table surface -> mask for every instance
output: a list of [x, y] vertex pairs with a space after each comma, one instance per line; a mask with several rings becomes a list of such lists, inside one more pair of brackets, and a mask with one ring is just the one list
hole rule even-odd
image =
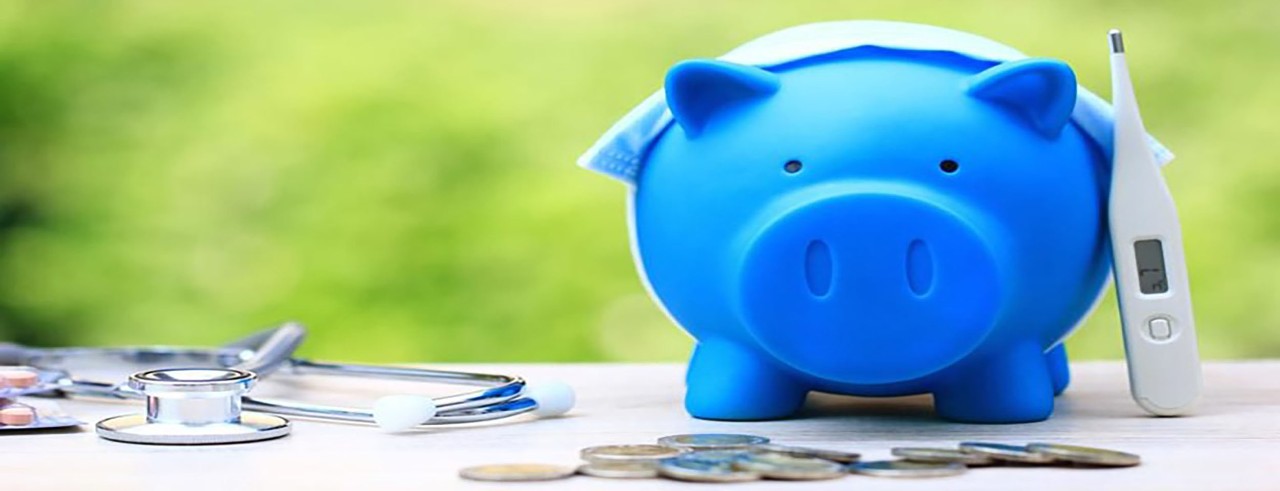
[[[1002, 467], [974, 469], [962, 476], [921, 480], [899, 480], [854, 476], [834, 481], [808, 482], [765, 481], [727, 485], [737, 489], [1097, 489], [1280, 489], [1280, 360], [1205, 364], [1205, 394], [1194, 417], [1148, 418], [1130, 399], [1123, 365], [1115, 361], [1073, 364], [1073, 385], [1057, 401], [1056, 415], [1046, 422], [1009, 425], [950, 424], [934, 418], [928, 396], [881, 399], [813, 395], [800, 417], [774, 422], [717, 422], [692, 419], [681, 408], [683, 365], [672, 364], [440, 365], [447, 369], [517, 373], [531, 379], [558, 379], [571, 383], [578, 391], [578, 407], [565, 417], [393, 434], [363, 426], [296, 420], [292, 435], [275, 441], [225, 446], [175, 447], [121, 444], [100, 439], [88, 428], [73, 432], [0, 435], [0, 488], [7, 489], [384, 489], [695, 489], [703, 485], [654, 480], [608, 480], [579, 476], [567, 480], [541, 483], [482, 483], [460, 480], [456, 472], [464, 466], [493, 463], [534, 462], [576, 465], [580, 448], [599, 444], [646, 443], [668, 434], [707, 432], [748, 433], [771, 437], [775, 442], [861, 452], [866, 460], [887, 458], [895, 446], [951, 446], [962, 440], [1011, 442], [1048, 441], [1107, 447], [1141, 454], [1142, 466], [1123, 469], [1024, 468]], [[308, 390], [312, 401], [370, 400], [378, 394], [408, 390], [394, 381], [376, 386], [350, 386], [350, 380], [311, 378], [267, 381], [256, 390], [272, 396]], [[137, 405], [61, 400], [61, 408], [86, 421], [141, 410]]]

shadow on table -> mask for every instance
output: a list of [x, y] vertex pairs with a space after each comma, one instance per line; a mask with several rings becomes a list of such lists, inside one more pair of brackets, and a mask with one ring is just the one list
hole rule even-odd
[[879, 418], [897, 420], [920, 420], [937, 421], [938, 418], [933, 408], [933, 398], [929, 395], [923, 395], [899, 397], [863, 397], [839, 395], [814, 392], [809, 394], [804, 407], [797, 417], [817, 419], [832, 418], [847, 418], [874, 419]]

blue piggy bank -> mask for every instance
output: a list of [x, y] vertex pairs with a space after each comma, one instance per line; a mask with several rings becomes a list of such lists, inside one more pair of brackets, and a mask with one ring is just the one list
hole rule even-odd
[[[697, 341], [687, 373], [686, 409], [697, 418], [724, 420], [771, 420], [796, 413], [810, 391], [866, 396], [934, 395], [937, 415], [950, 420], [985, 423], [1029, 422], [1048, 418], [1069, 377], [1063, 341], [1099, 298], [1109, 271], [1105, 216], [1110, 151], [1072, 121], [1078, 95], [1075, 73], [1061, 60], [1030, 58], [998, 61], [950, 51], [859, 42], [846, 49], [827, 49], [815, 56], [781, 55], [765, 67], [720, 60], [689, 60], [671, 67], [659, 98], [671, 123], [646, 142], [642, 166], [632, 171], [631, 223], [637, 262], [655, 299]], [[891, 39], [895, 32], [966, 34], [910, 24], [870, 23]]]

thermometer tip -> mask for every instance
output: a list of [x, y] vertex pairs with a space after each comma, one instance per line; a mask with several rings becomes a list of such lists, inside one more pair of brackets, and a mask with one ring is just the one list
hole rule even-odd
[[1111, 53], [1115, 54], [1124, 53], [1124, 49], [1123, 38], [1120, 30], [1116, 29], [1112, 29], [1108, 32]]

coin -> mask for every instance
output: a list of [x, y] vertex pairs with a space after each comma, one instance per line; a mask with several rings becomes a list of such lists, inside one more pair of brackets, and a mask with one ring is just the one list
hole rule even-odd
[[859, 453], [844, 452], [833, 450], [811, 448], [772, 444], [763, 444], [750, 447], [750, 452], [763, 452], [780, 454], [795, 457], [806, 457], [815, 458], [848, 464], [858, 461], [861, 458]]
[[779, 453], [761, 452], [763, 453], [750, 453], [733, 463], [735, 468], [760, 474], [764, 478], [780, 480], [819, 480], [841, 478], [849, 473], [844, 465], [836, 462], [809, 457], [797, 457]]
[[554, 465], [540, 464], [495, 464], [469, 467], [459, 470], [459, 476], [465, 479], [480, 481], [540, 481], [562, 479], [572, 476], [576, 472], [572, 468]]
[[761, 477], [758, 473], [735, 468], [734, 462], [743, 458], [746, 454], [742, 452], [720, 451], [696, 451], [659, 461], [658, 471], [661, 476], [678, 480], [698, 482], [736, 482], [757, 480]]
[[913, 462], [940, 463], [954, 462], [970, 466], [980, 466], [991, 465], [995, 462], [985, 454], [971, 453], [956, 449], [940, 448], [906, 447], [892, 448], [891, 455]]
[[715, 462], [729, 465], [747, 456], [748, 451], [744, 449], [726, 449], [722, 450], [697, 450], [684, 453], [676, 457], [694, 460], [698, 460], [706, 462]]
[[1126, 467], [1139, 465], [1141, 460], [1139, 455], [1119, 451], [1079, 446], [1045, 443], [1032, 443], [1027, 445], [1027, 449], [1033, 452], [1050, 456], [1056, 461], [1093, 466]]
[[744, 449], [756, 445], [770, 443], [768, 438], [753, 435], [733, 434], [684, 434], [667, 436], [660, 438], [657, 443], [663, 446], [701, 450], [726, 449]]
[[994, 460], [999, 461], [1027, 464], [1043, 464], [1050, 463], [1055, 459], [1045, 454], [1030, 451], [1024, 446], [984, 442], [962, 442], [959, 446], [960, 450], [968, 453], [984, 455]]
[[868, 476], [902, 478], [919, 478], [952, 476], [964, 473], [968, 469], [963, 465], [955, 462], [945, 463], [935, 463], [913, 462], [898, 460], [891, 461], [871, 461], [854, 463], [849, 466], [850, 471]]
[[657, 462], [643, 462], [641, 463], [589, 463], [581, 466], [576, 470], [580, 474], [596, 477], [606, 478], [631, 479], [654, 478], [658, 477]]
[[677, 456], [690, 450], [686, 448], [678, 448], [659, 445], [645, 444], [638, 444], [634, 445], [609, 445], [589, 447], [581, 450], [580, 455], [582, 459], [592, 463], [655, 462], [664, 458], [669, 458]]

